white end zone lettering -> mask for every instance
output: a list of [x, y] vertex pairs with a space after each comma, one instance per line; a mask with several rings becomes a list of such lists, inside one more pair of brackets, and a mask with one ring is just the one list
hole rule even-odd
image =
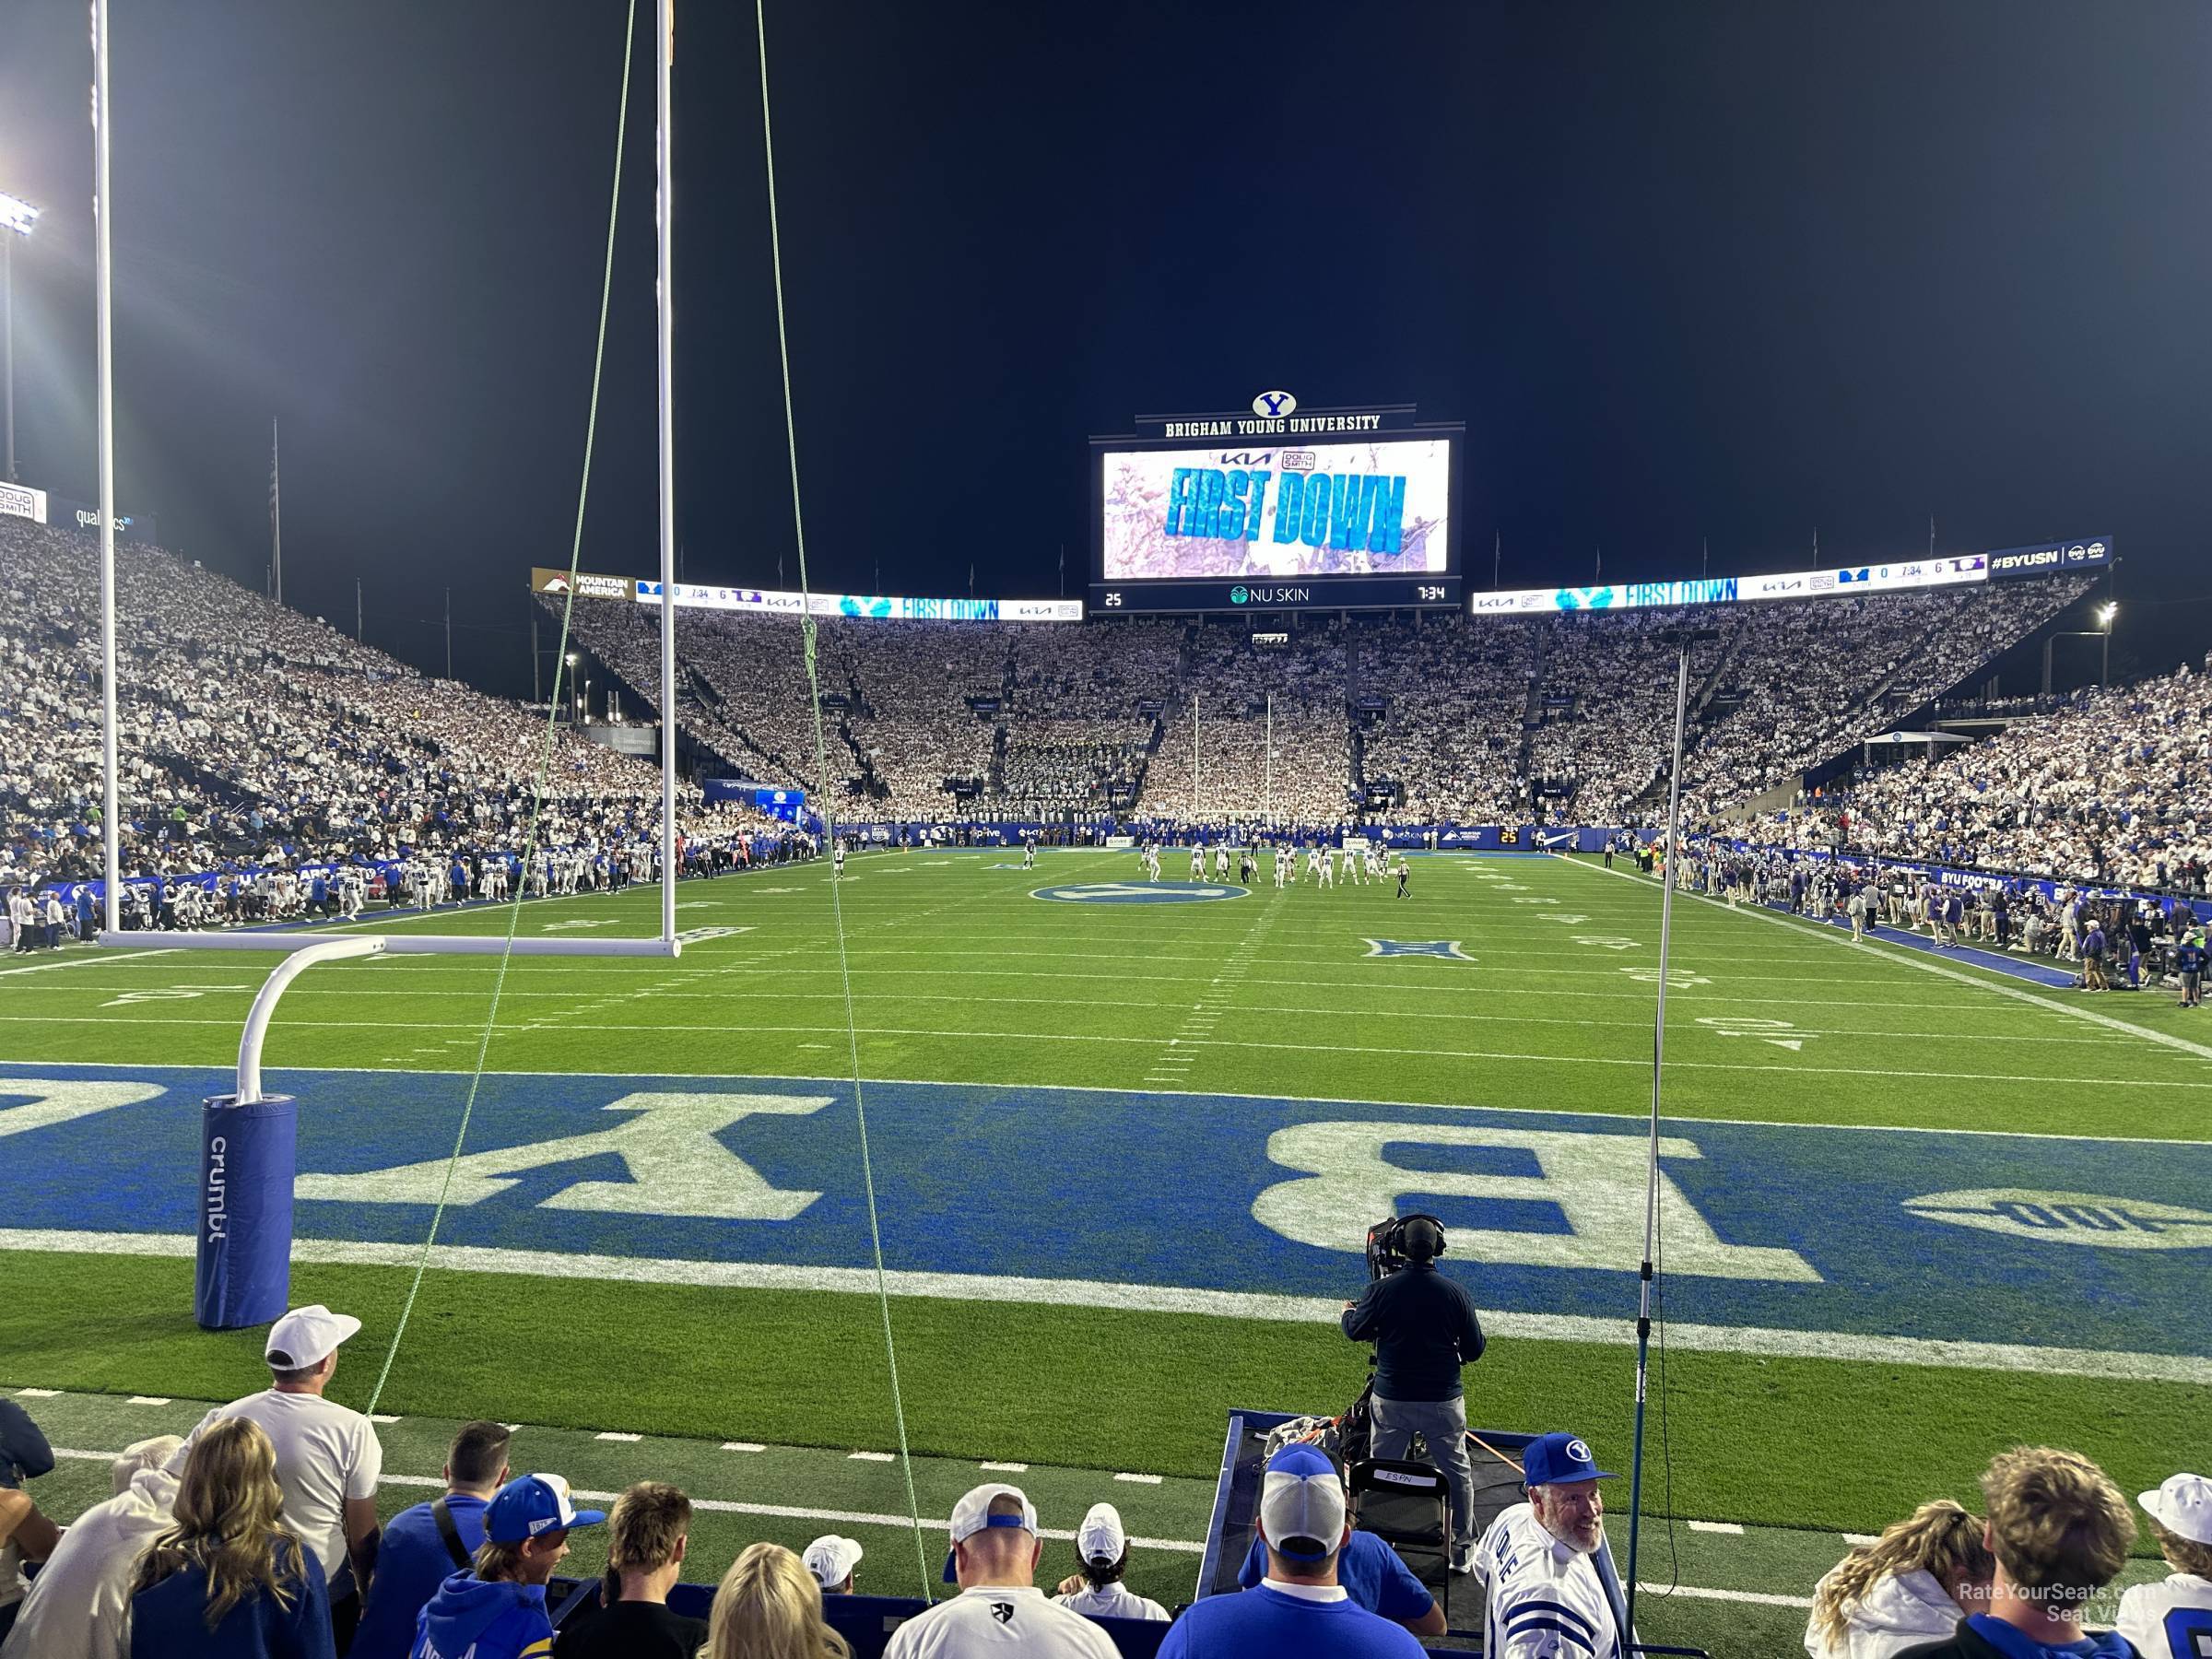
[[[1367, 1228], [1406, 1194], [1535, 1202], [1553, 1206], [1568, 1222], [1566, 1233], [1450, 1227], [1451, 1246], [1463, 1258], [1521, 1265], [1632, 1271], [1641, 1256], [1647, 1143], [1637, 1135], [1522, 1130], [1479, 1125], [1343, 1122], [1312, 1122], [1277, 1130], [1266, 1144], [1270, 1160], [1310, 1174], [1264, 1189], [1251, 1207], [1255, 1220], [1295, 1242], [1352, 1253], [1364, 1250]], [[1821, 1275], [1793, 1250], [1731, 1244], [1721, 1239], [1663, 1171], [1659, 1176], [1669, 1221], [1665, 1262], [1672, 1272], [1722, 1278], [1818, 1284]], [[1386, 1159], [1385, 1149], [1425, 1146], [1498, 1147], [1529, 1154], [1539, 1172], [1533, 1175], [1481, 1174], [1406, 1167]], [[1659, 1142], [1662, 1159], [1700, 1159], [1696, 1143], [1668, 1136]]]

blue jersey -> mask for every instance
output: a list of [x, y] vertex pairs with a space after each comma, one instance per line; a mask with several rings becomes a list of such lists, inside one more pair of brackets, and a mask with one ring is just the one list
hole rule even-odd
[[[1427, 1616], [1434, 1598], [1420, 1581], [1384, 1540], [1371, 1534], [1355, 1531], [1338, 1557], [1337, 1577], [1350, 1601], [1395, 1623], [1410, 1624]], [[1256, 1536], [1237, 1578], [1241, 1587], [1249, 1590], [1261, 1583], [1266, 1572], [1265, 1547]]]
[[[373, 1578], [350, 1652], [358, 1659], [406, 1659], [415, 1643], [418, 1616], [456, 1568], [437, 1526], [429, 1502], [424, 1502], [399, 1512], [383, 1527]], [[463, 1550], [471, 1556], [484, 1541], [485, 1500], [455, 1494], [445, 1500]]]
[[1237, 1594], [1207, 1596], [1184, 1611], [1169, 1629], [1159, 1649], [1159, 1659], [1280, 1659], [1284, 1654], [1319, 1659], [1424, 1659], [1425, 1650], [1409, 1632], [1348, 1600], [1310, 1601], [1264, 1586]]

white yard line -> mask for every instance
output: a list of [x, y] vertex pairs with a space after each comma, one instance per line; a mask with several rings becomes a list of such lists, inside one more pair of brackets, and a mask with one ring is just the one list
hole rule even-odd
[[[1911, 1124], [1840, 1124], [1822, 1120], [1748, 1119], [1701, 1115], [1676, 1117], [1684, 1126], [1709, 1124], [1768, 1129], [1818, 1129], [1877, 1135], [1953, 1135], [2131, 1146], [2202, 1147], [2204, 1140], [2187, 1137], [2140, 1136]], [[1380, 1104], [1394, 1110], [1493, 1112], [1586, 1123], [1641, 1124], [1646, 1113], [1413, 1100], [1375, 1101], [1350, 1098], [1206, 1088], [1182, 1098], [1350, 1106], [1371, 1109]], [[849, 1088], [851, 1077], [760, 1072], [742, 1074], [647, 1072], [542, 1072], [486, 1068], [483, 1076], [555, 1080], [597, 1078], [629, 1084], [641, 1080], [794, 1082]], [[931, 1078], [868, 1077], [865, 1084], [937, 1089], [1046, 1090], [1149, 1098], [1156, 1091], [1041, 1080], [974, 1082]], [[213, 1064], [133, 1062], [124, 1066], [75, 1061], [0, 1061], [0, 1082], [16, 1071], [29, 1077], [56, 1071], [225, 1072], [227, 1067]], [[467, 1077], [472, 1072], [453, 1070], [285, 1065], [274, 1070], [316, 1075]]]
[[[1887, 1030], [1852, 1027], [1793, 1027], [1802, 1035], [1993, 1041], [2112, 1046], [2124, 1040], [2103, 1034], [2057, 1035]], [[1358, 1019], [1453, 1020], [1486, 1023], [1559, 1025], [1650, 1031], [1650, 1020], [1599, 1019], [1588, 1017], [1476, 1013], [1460, 1011], [1364, 1008], [1356, 1011]], [[684, 991], [655, 984], [600, 999], [602, 1004], [645, 1000], [842, 1002], [842, 991]], [[371, 997], [427, 1000], [442, 996], [436, 990], [301, 985], [287, 992], [289, 1000], [321, 995], [353, 1001]], [[1342, 1016], [1342, 1005], [1314, 1006], [1270, 1003], [1264, 1006], [1208, 1004], [1206, 1013]], [[1139, 1009], [1185, 1013], [1189, 1006], [1180, 1000], [1085, 998], [1084, 1007]], [[887, 1002], [944, 1002], [972, 1006], [977, 1000], [972, 993], [932, 993], [902, 991], [880, 998]], [[1065, 1007], [1066, 997], [992, 994], [989, 1005]], [[70, 992], [129, 992], [128, 985], [88, 985], [79, 982], [71, 985], [29, 987], [26, 990]], [[525, 998], [575, 999], [575, 991], [510, 991], [503, 993], [503, 1001]], [[198, 987], [250, 996], [258, 987]], [[558, 1018], [555, 1010], [532, 1015], [538, 1021]]]
[[[1833, 945], [1862, 950], [1871, 948], [1880, 953], [1879, 959], [1935, 975], [2130, 1036], [2184, 1052], [2202, 1059], [2212, 1060], [2212, 1047], [2151, 1028], [2136, 1025], [2072, 1002], [2064, 1001], [1991, 976], [1985, 977], [1926, 959], [1919, 952], [1903, 949], [1877, 938], [1855, 947], [1845, 934], [1818, 924], [1802, 923], [1759, 905], [1738, 909], [1737, 914], [1753, 916], [1804, 935], [1827, 937]], [[1677, 887], [1677, 896], [1693, 899], [1719, 910], [1728, 909], [1723, 902]], [[1643, 878], [1595, 866], [1574, 865], [1578, 867], [1644, 885]]]
[[[1761, 1064], [1680, 1060], [1671, 1063], [1678, 1069], [1789, 1074], [1796, 1077], [1849, 1076], [1933, 1080], [2043, 1084], [2169, 1089], [2212, 1089], [2212, 1076], [2196, 1079], [2087, 1077], [2033, 1074], [1994, 1074], [1909, 1068], [1830, 1066], [1811, 1063]], [[1212, 1038], [1180, 1040], [1184, 1046], [1270, 1052], [1345, 1053], [1433, 1060], [1478, 1060], [1649, 1068], [1649, 1057], [1582, 1055], [1543, 1053], [1292, 1042]], [[867, 1026], [849, 1028], [859, 1036], [956, 1040], [999, 1039], [1030, 1043], [1135, 1044], [1158, 1048], [1161, 1038], [1113, 1033], [1081, 1033]], [[481, 1023], [459, 1022], [351, 1020], [348, 1029], [481, 1031]], [[747, 1033], [809, 1036], [847, 1034], [846, 1025], [751, 1025], [745, 1027]], [[135, 1024], [233, 1027], [236, 1019], [149, 1015], [131, 1019]], [[112, 1023], [100, 1016], [0, 1016], [0, 1022], [90, 1024]], [[592, 1019], [594, 1031], [665, 1032], [665, 1023], [629, 1024]], [[501, 1024], [497, 1034], [512, 1037], [525, 1034], [525, 1024]]]
[[0, 976], [15, 976], [95, 964], [106, 965], [125, 960], [178, 954], [166, 949], [147, 949], [118, 953], [96, 951], [79, 956], [74, 955], [63, 959], [40, 962], [30, 965], [0, 969]]
[[[2212, 1386], [2212, 1359], [1817, 1331], [1669, 1324], [1669, 1347], [1694, 1351], [2086, 1376]], [[1344, 1310], [1341, 1299], [1010, 1276], [891, 1271], [883, 1277], [893, 1295], [987, 1302], [1073, 1306], [1308, 1324], [1336, 1323]], [[873, 1269], [708, 1261], [676, 1261], [441, 1244], [438, 1263], [445, 1269], [568, 1279], [876, 1295], [878, 1278]], [[194, 1256], [196, 1240], [191, 1233], [109, 1233], [77, 1230], [0, 1230], [0, 1249], [185, 1259]], [[1635, 1342], [1631, 1319], [1484, 1311], [1486, 1330], [1523, 1339], [1594, 1344], [1626, 1350]], [[419, 1245], [298, 1238], [293, 1261], [365, 1266], [411, 1266], [419, 1255]]]

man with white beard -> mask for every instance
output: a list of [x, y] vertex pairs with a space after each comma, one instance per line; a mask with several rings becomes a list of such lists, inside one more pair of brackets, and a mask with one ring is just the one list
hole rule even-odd
[[1502, 1512], [1477, 1547], [1475, 1569], [1488, 1591], [1484, 1653], [1490, 1659], [1550, 1659], [1564, 1653], [1594, 1659], [1619, 1659], [1621, 1646], [1614, 1607], [1591, 1558], [1603, 1543], [1603, 1502], [1597, 1483], [1610, 1473], [1597, 1468], [1585, 1442], [1577, 1436], [1555, 1431], [1528, 1443], [1524, 1454], [1524, 1485], [1529, 1500]]

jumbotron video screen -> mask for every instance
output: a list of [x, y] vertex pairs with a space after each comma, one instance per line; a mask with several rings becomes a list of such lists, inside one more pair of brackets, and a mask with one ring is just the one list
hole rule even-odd
[[1105, 610], [1363, 607], [1456, 604], [1459, 595], [1454, 486], [1455, 436], [1418, 433], [1327, 442], [1100, 445], [1096, 450], [1097, 533], [1093, 606]]

